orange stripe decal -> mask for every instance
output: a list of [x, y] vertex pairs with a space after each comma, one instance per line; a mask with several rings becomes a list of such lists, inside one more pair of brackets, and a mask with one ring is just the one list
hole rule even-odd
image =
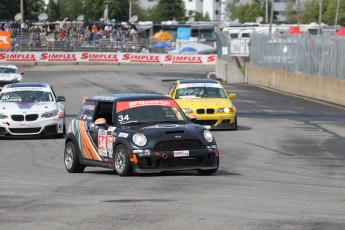
[[96, 159], [98, 158], [93, 156], [93, 152], [92, 147], [85, 129], [84, 123], [86, 122], [80, 121], [79, 122], [79, 130], [81, 137], [81, 149], [83, 153], [84, 153], [86, 158], [91, 159]]
[[130, 162], [137, 163], [138, 163], [138, 161], [135, 153], [133, 153], [132, 158], [130, 152], [131, 151], [127, 150], [128, 152], [128, 154], [130, 158]]

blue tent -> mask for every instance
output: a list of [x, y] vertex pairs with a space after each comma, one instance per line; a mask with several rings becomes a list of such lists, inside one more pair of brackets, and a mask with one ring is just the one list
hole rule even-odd
[[151, 47], [156, 48], [166, 48], [170, 49], [171, 47], [168, 43], [164, 42], [159, 42], [155, 44]]
[[198, 51], [194, 48], [190, 47], [185, 47], [179, 52], [182, 53], [195, 53]]

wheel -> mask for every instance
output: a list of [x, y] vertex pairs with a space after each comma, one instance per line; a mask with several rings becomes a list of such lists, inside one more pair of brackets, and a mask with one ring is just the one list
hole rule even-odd
[[237, 124], [237, 115], [235, 118], [234, 126], [233, 130], [237, 130], [238, 125]]
[[57, 134], [57, 138], [65, 138], [66, 136], [66, 125], [65, 120], [64, 118], [63, 125], [63, 133]]
[[127, 151], [127, 149], [124, 145], [120, 145], [116, 147], [114, 157], [114, 167], [115, 173], [116, 173], [120, 176], [127, 176], [132, 175], [133, 171], [130, 161]]
[[64, 160], [65, 166], [68, 172], [71, 173], [81, 173], [84, 171], [85, 167], [85, 165], [81, 165], [79, 161], [79, 157], [75, 146], [73, 142], [68, 142], [65, 147], [64, 156]]

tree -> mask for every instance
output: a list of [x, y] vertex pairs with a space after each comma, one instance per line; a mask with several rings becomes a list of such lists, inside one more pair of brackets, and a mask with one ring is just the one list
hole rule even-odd
[[159, 1], [156, 6], [153, 7], [150, 11], [150, 17], [151, 17], [153, 21], [163, 21], [172, 20], [174, 19], [178, 21], [182, 21], [186, 19], [185, 15], [186, 11], [185, 6], [183, 0], [159, 0]]
[[[45, 12], [45, 4], [44, 0], [25, 0], [24, 3], [24, 19], [37, 21], [38, 19], [39, 14]], [[19, 8], [18, 9], [20, 12], [20, 6], [18, 5]]]
[[[310, 0], [305, 0], [303, 3], [302, 7], [301, 16], [301, 23], [308, 24], [314, 22], [318, 22], [319, 14], [319, 6], [320, 1]], [[326, 4], [325, 0], [323, 0], [323, 9], [326, 9]]]
[[[324, 13], [323, 18], [323, 20], [326, 24], [333, 25], [335, 24], [335, 19], [337, 4], [337, 0], [329, 0], [329, 3], [327, 4], [327, 8]], [[345, 1], [340, 1], [340, 4], [338, 18], [338, 25], [344, 26], [345, 24]]]
[[1, 0], [0, 9], [0, 20], [13, 20], [16, 14], [19, 13], [20, 13], [20, 9], [18, 1], [8, 0]]
[[292, 0], [287, 0], [286, 4], [285, 13], [286, 11], [285, 17], [285, 21], [290, 24], [296, 23], [297, 21], [296, 14], [296, 10], [294, 8], [294, 2], [296, 1]]
[[232, 15], [232, 19], [236, 19], [238, 18], [240, 22], [244, 23], [245, 22], [255, 22], [257, 17], [264, 16], [264, 13], [261, 7], [261, 4], [256, 0], [252, 0], [252, 3], [250, 4], [243, 4], [237, 5], [239, 4], [234, 4], [234, 2], [230, 3], [230, 5], [228, 5], [228, 9], [231, 13]]
[[60, 4], [54, 2], [56, 1], [53, 0], [49, 0], [47, 7], [46, 13], [47, 13], [50, 20], [56, 20], [60, 19], [61, 14], [60, 13]]

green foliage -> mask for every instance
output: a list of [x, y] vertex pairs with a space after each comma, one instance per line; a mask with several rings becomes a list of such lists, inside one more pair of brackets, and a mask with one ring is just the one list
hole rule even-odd
[[296, 23], [297, 23], [298, 19], [297, 17], [296, 10], [294, 8], [294, 2], [296, 1], [291, 0], [287, 0], [286, 3], [286, 7], [285, 9], [286, 13], [285, 15], [286, 19], [285, 19], [287, 23], [291, 24]]
[[[328, 4], [323, 16], [323, 20], [326, 24], [333, 25], [335, 24], [336, 11], [337, 5], [337, 0], [329, 0], [329, 4]], [[340, 1], [338, 17], [338, 23], [336, 24], [343, 26], [345, 25], [345, 1]]]
[[[319, 1], [313, 0], [305, 0], [303, 3], [301, 11], [301, 23], [308, 24], [314, 22], [318, 22], [319, 14]], [[325, 4], [323, 4], [323, 9], [325, 9], [327, 5]], [[325, 3], [325, 0], [323, 0], [323, 3]]]
[[204, 17], [203, 13], [194, 11], [189, 11], [188, 14], [188, 18], [193, 17], [194, 17], [195, 21], [210, 21], [209, 15], [206, 13]]
[[0, 20], [14, 20], [14, 16], [18, 13], [20, 13], [20, 10], [19, 5], [17, 1], [9, 0], [1, 0], [0, 7]]
[[185, 15], [186, 9], [185, 11], [185, 6], [183, 0], [160, 0], [155, 7], [154, 7], [149, 11], [150, 17], [152, 21], [163, 21], [172, 20], [174, 19], [178, 21], [182, 21], [186, 19]]
[[[34, 20], [38, 21], [38, 17], [41, 13], [45, 12], [45, 4], [44, 0], [25, 0], [24, 3], [24, 19], [27, 20]], [[20, 12], [20, 7], [18, 3], [18, 12]]]
[[51, 20], [55, 21], [59, 19], [60, 19], [61, 14], [60, 13], [60, 5], [54, 2], [54, 0], [49, 0], [46, 11], [47, 15], [48, 13], [49, 20]]
[[244, 23], [245, 22], [255, 22], [257, 17], [264, 16], [264, 12], [262, 8], [261, 9], [261, 5], [258, 1], [254, 0], [253, 0], [251, 4], [247, 3], [248, 4], [234, 4], [234, 2], [231, 2], [229, 6], [228, 4], [228, 10], [231, 12], [233, 20], [238, 18], [240, 22]]

